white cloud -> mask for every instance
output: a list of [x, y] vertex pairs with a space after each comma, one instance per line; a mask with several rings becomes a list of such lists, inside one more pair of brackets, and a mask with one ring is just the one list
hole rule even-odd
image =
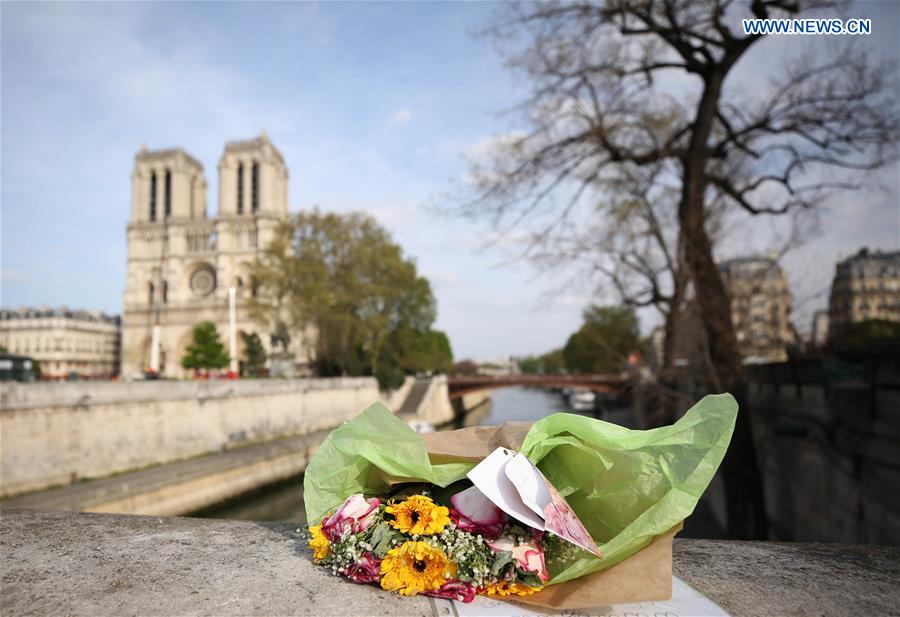
[[4, 270], [0, 272], [0, 280], [8, 282], [30, 283], [31, 281], [30, 277], [21, 272], [14, 270]]
[[434, 285], [443, 285], [450, 286], [456, 284], [460, 279], [460, 278], [457, 272], [452, 270], [429, 269], [421, 273]]
[[408, 124], [413, 117], [414, 114], [412, 110], [408, 109], [401, 109], [394, 112], [389, 118], [387, 122], [387, 127], [389, 129], [402, 127]]

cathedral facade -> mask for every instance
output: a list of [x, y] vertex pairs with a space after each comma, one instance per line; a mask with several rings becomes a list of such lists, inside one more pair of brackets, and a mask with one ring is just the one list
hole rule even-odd
[[[288, 171], [282, 155], [264, 133], [258, 138], [227, 143], [218, 164], [218, 207], [216, 217], [207, 217], [207, 185], [202, 164], [180, 148], [150, 151], [143, 147], [136, 155], [132, 178], [131, 215], [127, 230], [127, 270], [122, 321], [121, 373], [125, 378], [147, 373], [155, 359], [160, 376], [177, 378], [187, 376], [180, 363], [196, 325], [205, 320], [214, 322], [227, 349], [229, 342], [229, 287], [236, 290], [237, 359], [243, 359], [242, 333], [257, 332], [268, 352], [269, 338], [248, 317], [247, 300], [255, 290], [248, 268], [274, 235], [279, 224], [288, 218]], [[158, 325], [158, 356], [153, 359], [154, 325]]]

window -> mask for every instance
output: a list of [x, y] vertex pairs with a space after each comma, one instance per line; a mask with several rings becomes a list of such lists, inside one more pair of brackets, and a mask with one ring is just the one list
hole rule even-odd
[[157, 181], [156, 173], [151, 171], [150, 181], [149, 208], [149, 220], [152, 222], [156, 220], [156, 203]]
[[148, 283], [148, 304], [153, 304], [154, 300], [154, 285], [152, 282]]
[[244, 168], [243, 163], [239, 163], [237, 171], [237, 213], [242, 215], [244, 207], [244, 182], [243, 178], [244, 174]]
[[168, 285], [166, 280], [162, 284], [162, 303], [167, 303], [168, 289]]
[[254, 161], [252, 167], [251, 190], [252, 208], [252, 212], [256, 213], [259, 209], [259, 166], [258, 162]]
[[171, 197], [172, 199], [171, 180], [171, 172], [167, 169], [165, 173], [165, 218], [169, 218], [171, 216], [172, 208]]

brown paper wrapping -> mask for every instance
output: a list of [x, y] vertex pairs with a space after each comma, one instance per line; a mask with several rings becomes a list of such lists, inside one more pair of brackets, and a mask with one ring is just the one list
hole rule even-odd
[[614, 604], [666, 600], [670, 599], [672, 594], [672, 541], [676, 533], [682, 529], [682, 523], [662, 535], [655, 538], [648, 546], [621, 562], [607, 569], [564, 583], [548, 586], [536, 594], [519, 598], [513, 598], [516, 602], [548, 608], [563, 609], [582, 609]]
[[[657, 537], [647, 546], [630, 557], [611, 567], [567, 582], [545, 587], [542, 591], [530, 596], [505, 598], [519, 603], [553, 609], [575, 609], [594, 608], [606, 605], [671, 599], [672, 590], [672, 539], [682, 527], [680, 523], [662, 535]], [[480, 461], [498, 447], [519, 448], [531, 424], [524, 422], [509, 422], [497, 427], [472, 427], [451, 431], [438, 432], [422, 435], [429, 456], [434, 463], [455, 460]]]

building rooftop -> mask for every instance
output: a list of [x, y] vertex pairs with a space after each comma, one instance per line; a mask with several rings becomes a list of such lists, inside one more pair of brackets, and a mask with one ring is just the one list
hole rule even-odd
[[854, 255], [841, 261], [840, 263], [845, 263], [854, 261], [869, 260], [877, 260], [900, 261], [900, 251], [883, 251], [879, 249], [871, 250], [867, 247], [863, 247]]
[[719, 269], [724, 275], [729, 277], [752, 276], [758, 276], [762, 274], [767, 277], [777, 277], [782, 274], [782, 270], [776, 259], [770, 257], [758, 256], [743, 256], [722, 261], [717, 264]]
[[885, 251], [877, 250], [871, 251], [865, 246], [854, 255], [839, 262], [836, 267], [836, 278], [856, 277], [865, 278], [893, 277], [900, 276], [900, 251]]
[[25, 319], [58, 318], [70, 319], [80, 321], [99, 322], [120, 325], [120, 315], [109, 315], [99, 310], [93, 309], [71, 309], [65, 306], [56, 308], [44, 306], [31, 307], [21, 306], [14, 309], [0, 308], [0, 320]]
[[195, 158], [189, 154], [183, 149], [178, 147], [154, 150], [149, 150], [145, 144], [136, 155], [136, 160], [145, 160], [150, 161], [170, 159], [173, 157], [182, 156], [188, 163], [193, 165], [201, 171], [203, 170], [203, 165]]
[[226, 142], [225, 148], [225, 152], [258, 151], [266, 146], [270, 147], [278, 161], [285, 165], [284, 158], [280, 152], [269, 139], [267, 134], [264, 130], [258, 137], [247, 140], [234, 140]]

